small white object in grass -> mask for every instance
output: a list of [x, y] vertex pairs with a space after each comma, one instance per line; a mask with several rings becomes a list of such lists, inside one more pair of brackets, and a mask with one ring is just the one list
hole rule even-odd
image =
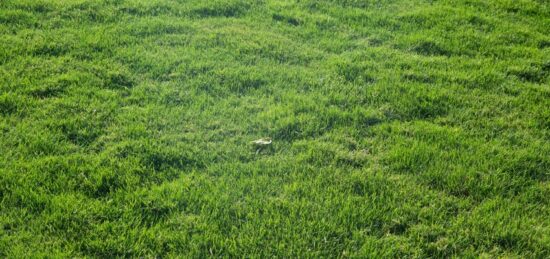
[[254, 143], [256, 145], [270, 145], [272, 143], [272, 139], [268, 137], [267, 138], [263, 138], [256, 140], [255, 140], [251, 143]]

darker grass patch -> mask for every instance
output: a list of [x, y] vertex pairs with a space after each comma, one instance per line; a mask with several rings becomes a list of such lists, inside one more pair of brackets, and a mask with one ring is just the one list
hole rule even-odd
[[0, 24], [8, 25], [15, 27], [35, 28], [39, 26], [38, 19], [30, 13], [20, 10], [2, 10], [0, 13]]
[[[104, 197], [135, 184], [142, 186], [149, 186], [167, 181], [174, 180], [181, 172], [181, 170], [187, 170], [193, 168], [203, 168], [204, 166], [199, 160], [194, 159], [189, 149], [180, 147], [164, 146], [157, 143], [147, 143], [143, 144], [128, 141], [120, 144], [104, 157], [101, 168], [100, 168], [88, 176], [94, 180], [81, 188], [90, 196], [96, 198]], [[103, 168], [110, 168], [108, 171]]]
[[390, 4], [395, 1], [393, 0], [384, 1], [368, 0], [323, 0], [318, 2], [323, 2], [338, 5], [345, 8], [359, 8], [363, 9], [371, 7], [379, 7], [385, 4]]
[[51, 43], [47, 43], [39, 46], [32, 51], [32, 54], [38, 56], [44, 56], [57, 57], [65, 55], [71, 50], [69, 47], [64, 44], [61, 44], [53, 42]]
[[301, 24], [302, 22], [298, 19], [294, 17], [289, 16], [282, 14], [276, 13], [272, 15], [272, 17], [275, 21], [284, 22], [288, 24], [293, 26], [297, 26]]
[[123, 189], [126, 185], [124, 181], [124, 177], [122, 177], [122, 174], [118, 175], [111, 173], [102, 174], [101, 175], [95, 185], [91, 187], [89, 191], [89, 195], [94, 198], [98, 198], [105, 197], [114, 192], [118, 190]]
[[399, 119], [404, 120], [427, 119], [443, 116], [448, 113], [449, 107], [449, 100], [444, 96], [437, 94], [428, 94], [414, 93], [410, 93], [403, 96], [401, 101], [397, 103], [394, 103], [395, 111], [394, 117], [395, 115]]
[[431, 84], [436, 82], [436, 78], [433, 76], [426, 74], [422, 74], [410, 72], [406, 72], [402, 77], [404, 80], [412, 82], [417, 82], [422, 83]]
[[173, 149], [152, 149], [154, 150], [149, 150], [144, 154], [142, 162], [146, 165], [152, 168], [157, 171], [163, 170], [170, 167], [183, 169], [184, 168], [193, 167], [197, 166], [197, 162], [188, 155], [190, 154], [183, 154]]
[[410, 227], [409, 223], [405, 222], [396, 221], [392, 221], [387, 228], [387, 232], [388, 232], [394, 235], [402, 235], [406, 233], [406, 232]]
[[222, 87], [226, 87], [232, 92], [238, 94], [245, 94], [250, 91], [258, 89], [265, 85], [269, 82], [259, 75], [254, 75], [241, 73], [239, 74], [232, 74], [223, 76], [220, 83]]
[[134, 87], [136, 83], [136, 81], [130, 76], [129, 72], [122, 70], [118, 70], [120, 71], [109, 71], [105, 76], [104, 83], [104, 87], [110, 89], [126, 89]]
[[109, 65], [103, 65], [96, 67], [92, 68], [94, 79], [98, 79], [95, 86], [102, 87], [106, 89], [117, 90], [133, 88], [137, 83], [136, 78], [124, 67], [116, 65], [113, 66]]
[[23, 98], [17, 95], [8, 93], [5, 93], [0, 95], [0, 114], [4, 116], [8, 116], [22, 111], [26, 105], [26, 103]]
[[412, 48], [413, 53], [414, 52], [422, 55], [429, 56], [451, 56], [452, 52], [441, 46], [441, 44], [431, 41], [422, 41], [418, 43]]
[[90, 120], [81, 120], [73, 119], [61, 124], [59, 128], [69, 141], [77, 145], [82, 146], [88, 146], [94, 142], [97, 138], [103, 134], [103, 130], [97, 127], [97, 121], [95, 123], [88, 118]]
[[436, 117], [445, 115], [447, 113], [448, 107], [447, 103], [445, 98], [437, 97], [419, 97], [412, 106], [407, 107], [406, 117], [416, 118], [420, 119], [424, 119]]
[[385, 177], [375, 174], [352, 173], [346, 180], [341, 183], [346, 190], [354, 195], [364, 197], [370, 197], [377, 196], [381, 194], [386, 193], [393, 188], [397, 188], [394, 182]]
[[141, 223], [150, 226], [157, 224], [167, 219], [168, 217], [173, 211], [180, 210], [184, 202], [177, 192], [175, 194], [172, 190], [164, 188], [156, 188], [146, 192], [141, 192], [132, 197], [133, 211], [138, 213]]
[[550, 173], [548, 170], [550, 167], [550, 160], [546, 157], [542, 157], [538, 155], [534, 155], [536, 151], [531, 151], [533, 152], [522, 155], [516, 156], [514, 158], [506, 160], [506, 162], [502, 163], [503, 168], [512, 176], [518, 176], [537, 181], [546, 181], [550, 180]]
[[103, 5], [99, 3], [89, 2], [85, 2], [78, 4], [74, 5], [68, 8], [61, 13], [61, 17], [64, 19], [73, 20], [77, 20], [83, 22], [102, 23], [108, 21], [113, 17], [112, 12]]
[[489, 32], [493, 31], [495, 26], [487, 19], [483, 17], [475, 15], [472, 15], [466, 19], [466, 22], [473, 27], [481, 31], [485, 32]]
[[193, 158], [192, 148], [185, 146], [181, 147], [167, 146], [163, 146], [162, 143], [150, 142], [144, 144], [140, 144], [135, 142], [127, 142], [117, 149], [115, 156], [123, 159], [138, 158], [145, 167], [158, 172], [173, 168], [183, 170], [193, 168], [203, 168], [204, 164], [199, 160]]
[[538, 47], [539, 49], [543, 49], [550, 48], [550, 40], [542, 40], [538, 42]]
[[42, 99], [56, 97], [61, 95], [65, 92], [65, 88], [63, 85], [53, 84], [44, 84], [30, 89], [29, 93], [34, 97]]
[[[60, 133], [63, 138], [73, 144], [85, 148], [93, 144], [100, 136], [104, 134], [104, 129], [110, 119], [108, 114], [100, 114], [95, 112], [83, 110], [77, 111], [78, 108], [60, 107], [61, 111], [57, 114], [55, 119], [50, 121], [48, 125], [54, 132]], [[72, 109], [72, 111], [64, 109]]]
[[[78, 174], [71, 173], [70, 176], [73, 184], [72, 188], [84, 194], [88, 197], [96, 199], [105, 198], [118, 192], [123, 191], [137, 182], [141, 186], [148, 186], [155, 181], [149, 172], [146, 171], [136, 160], [120, 159], [116, 157], [106, 157], [105, 159], [92, 163], [87, 168], [84, 161], [71, 161], [70, 163], [76, 164], [79, 170]], [[69, 173], [74, 170], [73, 168]]]
[[373, 47], [378, 47], [383, 45], [385, 41], [384, 39], [377, 37], [371, 37], [367, 39], [369, 45]]
[[[473, 73], [465, 77], [456, 78], [458, 77], [452, 77], [450, 81], [464, 87], [471, 89], [477, 89], [492, 90], [496, 91], [500, 88], [503, 87], [503, 83], [506, 81], [506, 77], [500, 73], [490, 72], [485, 72], [481, 71], [480, 73]], [[513, 91], [515, 89], [508, 89], [508, 94], [513, 95], [518, 94]]]
[[147, 23], [141, 23], [134, 26], [130, 27], [131, 34], [136, 37], [146, 37], [163, 35], [180, 34], [190, 34], [195, 31], [192, 27], [187, 25], [175, 23], [168, 23], [164, 21], [160, 20], [154, 20], [152, 21], [147, 21]]
[[287, 141], [291, 141], [296, 140], [300, 138], [304, 135], [303, 132], [303, 127], [299, 121], [295, 119], [290, 119], [283, 122], [278, 123], [278, 125], [272, 129], [270, 134], [272, 135], [274, 139], [281, 139]]
[[151, 202], [141, 201], [139, 205], [139, 211], [141, 211], [141, 219], [147, 226], [151, 226], [167, 218], [168, 216], [175, 208], [172, 204], [169, 204], [157, 202]]
[[[338, 109], [331, 109], [329, 110], [320, 110], [309, 113], [299, 113], [295, 115], [280, 119], [275, 123], [274, 127], [270, 129], [270, 136], [274, 136], [274, 139], [279, 139], [291, 142], [302, 139], [315, 138], [322, 136], [326, 133], [338, 128], [354, 126], [355, 128], [364, 129], [384, 122], [386, 118], [378, 114], [374, 114], [370, 112], [361, 110], [349, 111], [345, 111]], [[344, 165], [348, 160], [353, 165], [355, 159], [352, 155], [347, 158], [343, 156], [341, 161]]]
[[63, 74], [49, 77], [44, 81], [39, 83], [35, 83], [32, 87], [29, 88], [28, 93], [33, 96], [40, 99], [56, 97], [60, 96], [66, 93], [68, 88], [77, 84], [82, 83], [80, 75], [76, 74]]
[[363, 150], [354, 150], [346, 153], [340, 153], [336, 158], [336, 165], [343, 167], [361, 168], [368, 164], [368, 159], [369, 157], [367, 151]]
[[349, 83], [358, 83], [371, 84], [376, 82], [376, 78], [372, 75], [372, 71], [368, 67], [357, 64], [351, 63], [342, 63], [337, 65], [336, 70], [338, 75], [342, 76], [345, 81]]
[[397, 19], [404, 24], [406, 24], [415, 30], [419, 30], [420, 29], [433, 27], [436, 23], [436, 19], [428, 13], [413, 13], [411, 14], [407, 14], [402, 16]]
[[[18, 184], [9, 186], [8, 189], [1, 190], [3, 193], [1, 206], [8, 206], [12, 208], [12, 210], [16, 208], [22, 208], [28, 214], [38, 214], [44, 211], [48, 204], [48, 197], [42, 193], [39, 192], [28, 186], [24, 188], [21, 187], [20, 183]], [[2, 186], [1, 188], [7, 188]]]
[[172, 6], [167, 4], [161, 3], [157, 3], [149, 6], [138, 7], [134, 6], [123, 6], [118, 9], [118, 12], [135, 16], [150, 16], [175, 15], [179, 15], [180, 12]]
[[[547, 109], [543, 111], [535, 116], [536, 123], [539, 128], [545, 130], [550, 130], [550, 110]], [[549, 136], [546, 138], [550, 140], [550, 136]]]
[[24, 10], [36, 13], [45, 14], [54, 11], [55, 11], [55, 4], [44, 1], [27, 1], [23, 2], [23, 1], [14, 5], [16, 7], [23, 10]]
[[510, 233], [506, 233], [500, 235], [495, 238], [494, 243], [495, 244], [496, 244], [500, 247], [506, 250], [512, 250], [522, 245], [522, 238], [516, 234]]
[[544, 83], [548, 77], [550, 73], [550, 62], [545, 64], [532, 64], [529, 66], [521, 68], [511, 68], [508, 70], [508, 74], [516, 77], [520, 80], [524, 82], [539, 83], [537, 84]]
[[280, 120], [276, 122], [275, 126], [271, 129], [269, 134], [275, 139], [278, 139], [286, 141], [291, 142], [302, 139], [309, 138], [313, 138], [318, 137], [322, 135], [326, 132], [331, 130], [333, 125], [333, 121], [323, 121], [319, 118], [315, 116], [305, 114], [299, 117], [288, 117]]
[[243, 15], [247, 13], [251, 7], [249, 3], [238, 1], [229, 1], [229, 2], [214, 4], [209, 3], [207, 6], [203, 6], [196, 8], [191, 11], [191, 15], [201, 18], [218, 17], [238, 17]]

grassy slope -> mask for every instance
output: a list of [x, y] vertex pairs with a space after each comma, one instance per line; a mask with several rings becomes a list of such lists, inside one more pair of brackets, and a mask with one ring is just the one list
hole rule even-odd
[[[205, 1], [163, 0], [145, 1], [131, 0], [5, 0], [0, 2], [0, 256], [49, 255], [83, 256], [212, 255], [239, 256], [435, 256], [466, 255], [550, 257], [550, 5], [544, 0], [381, 1], [367, 0], [276, 1], [228, 0]], [[274, 139], [273, 148], [257, 154], [248, 142], [267, 135]]]

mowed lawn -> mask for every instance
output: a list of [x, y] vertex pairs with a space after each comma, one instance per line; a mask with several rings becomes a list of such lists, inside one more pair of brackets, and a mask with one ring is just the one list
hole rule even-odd
[[[550, 258], [550, 3], [546, 0], [217, 0], [1, 0], [0, 5], [0, 257], [243, 257], [250, 258], [285, 257], [360, 257], [381, 258], [509, 257]], [[258, 149], [250, 142], [270, 136], [272, 144]]]

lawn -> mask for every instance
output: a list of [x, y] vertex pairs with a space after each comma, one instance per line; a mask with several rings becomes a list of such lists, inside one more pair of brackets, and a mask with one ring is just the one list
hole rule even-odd
[[[503, 257], [550, 258], [550, 3], [546, 0], [109, 0], [1, 0], [0, 5], [0, 257], [18, 258], [35, 257], [253, 257], [329, 258], [344, 257], [390, 258]], [[271, 144], [259, 147], [251, 142], [270, 137]]]

